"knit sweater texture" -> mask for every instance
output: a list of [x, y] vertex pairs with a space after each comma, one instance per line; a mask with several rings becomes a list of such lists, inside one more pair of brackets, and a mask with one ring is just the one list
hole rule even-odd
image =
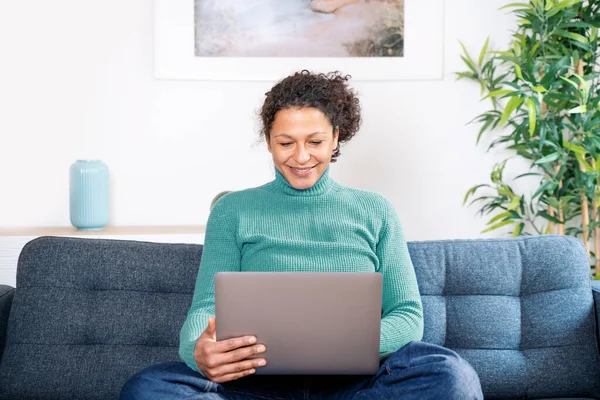
[[180, 332], [179, 356], [190, 368], [201, 373], [193, 357], [196, 341], [208, 325], [208, 317], [215, 315], [214, 298], [214, 275], [218, 271], [287, 272], [378, 272], [383, 274], [382, 307], [380, 342], [380, 354], [381, 360], [411, 341], [421, 340], [423, 335], [422, 305], [414, 269], [409, 254], [401, 222], [391, 203], [379, 193], [346, 187], [329, 177], [329, 166], [311, 188], [299, 190], [290, 185], [282, 174], [275, 168], [275, 180], [261, 186], [229, 193], [215, 203], [207, 221], [204, 245], [191, 306]]

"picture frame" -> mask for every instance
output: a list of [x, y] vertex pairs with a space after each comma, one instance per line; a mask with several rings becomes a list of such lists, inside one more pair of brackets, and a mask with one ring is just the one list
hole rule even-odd
[[154, 0], [155, 24], [155, 75], [157, 79], [168, 80], [270, 81], [274, 81], [302, 69], [320, 72], [326, 72], [338, 70], [351, 75], [354, 80], [376, 81], [389, 80], [443, 80], [444, 38], [444, 0], [408, 0], [404, 2], [405, 11], [404, 32], [404, 57], [196, 57], [194, 50], [194, 0]]

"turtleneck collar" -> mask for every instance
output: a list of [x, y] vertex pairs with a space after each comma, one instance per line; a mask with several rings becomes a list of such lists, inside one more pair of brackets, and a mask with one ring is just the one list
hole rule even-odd
[[303, 196], [318, 196], [327, 193], [336, 184], [329, 176], [329, 170], [330, 166], [328, 166], [319, 179], [314, 185], [306, 189], [297, 189], [292, 186], [275, 166], [275, 169], [276, 176], [272, 186], [277, 190], [289, 195], [302, 197]]

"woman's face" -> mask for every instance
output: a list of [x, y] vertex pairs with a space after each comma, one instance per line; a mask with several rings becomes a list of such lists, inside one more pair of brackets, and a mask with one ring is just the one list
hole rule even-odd
[[297, 189], [306, 189], [312, 187], [319, 179], [330, 163], [333, 150], [338, 146], [338, 129], [334, 132], [331, 124], [323, 112], [316, 108], [294, 108], [282, 110], [277, 113], [270, 132], [270, 138], [267, 143], [269, 151], [272, 155], [275, 166], [286, 179], [290, 185]]

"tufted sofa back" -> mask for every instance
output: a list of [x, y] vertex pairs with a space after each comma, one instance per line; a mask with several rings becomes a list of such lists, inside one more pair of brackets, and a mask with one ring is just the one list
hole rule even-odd
[[[116, 399], [123, 383], [137, 371], [158, 362], [178, 361], [178, 336], [191, 301], [202, 251], [201, 245], [48, 237], [42, 237], [27, 243], [19, 258], [17, 285], [8, 324], [7, 340], [0, 366], [0, 399]], [[585, 248], [578, 240], [561, 235], [510, 239], [452, 240], [409, 243], [409, 249], [416, 271], [424, 306], [425, 332], [423, 340], [454, 349], [473, 365], [480, 377], [486, 398], [533, 397], [597, 397], [600, 393], [600, 365], [596, 336], [596, 321]]]

